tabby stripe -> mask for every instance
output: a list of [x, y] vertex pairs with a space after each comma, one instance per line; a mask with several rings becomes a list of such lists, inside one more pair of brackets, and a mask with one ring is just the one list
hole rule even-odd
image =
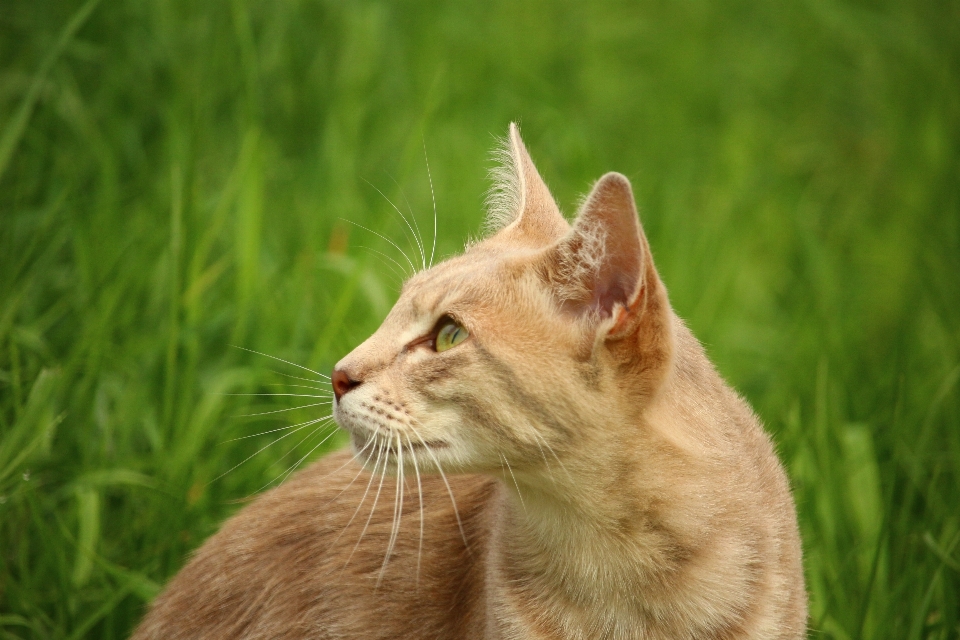
[[502, 389], [510, 398], [512, 406], [518, 407], [535, 417], [535, 421], [550, 429], [568, 443], [574, 435], [561, 418], [560, 418], [537, 398], [526, 391], [521, 383], [519, 378], [509, 365], [498, 359], [477, 342], [474, 342], [474, 348], [488, 366], [494, 371]]

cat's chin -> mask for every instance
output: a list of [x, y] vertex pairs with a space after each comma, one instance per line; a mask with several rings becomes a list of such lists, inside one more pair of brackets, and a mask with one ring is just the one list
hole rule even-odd
[[438, 452], [449, 448], [449, 444], [442, 441], [411, 440], [407, 438], [405, 443], [400, 439], [400, 446], [398, 450], [398, 436], [386, 436], [349, 429], [351, 445], [353, 452], [358, 458], [371, 462], [384, 456], [389, 460], [395, 461], [401, 453], [409, 461], [410, 455], [415, 455], [420, 459], [430, 459]]

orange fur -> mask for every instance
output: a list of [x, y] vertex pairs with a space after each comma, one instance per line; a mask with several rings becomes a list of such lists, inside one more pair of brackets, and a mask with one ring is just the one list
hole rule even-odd
[[[563, 219], [514, 128], [510, 126], [505, 179], [496, 192], [491, 236], [452, 259], [411, 278], [381, 328], [337, 365], [335, 418], [351, 435], [361, 466], [346, 453], [329, 456], [245, 508], [204, 545], [154, 604], [134, 638], [234, 638], [726, 639], [802, 638], [806, 630], [806, 603], [795, 511], [786, 477], [754, 413], [718, 376], [698, 342], [674, 314], [638, 221], [628, 181], [615, 173], [601, 178], [571, 226]], [[441, 353], [431, 349], [431, 330], [446, 316], [469, 330], [469, 339]]]

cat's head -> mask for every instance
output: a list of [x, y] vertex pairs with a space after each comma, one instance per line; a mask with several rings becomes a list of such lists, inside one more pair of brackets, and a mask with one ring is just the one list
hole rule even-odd
[[662, 381], [673, 354], [673, 316], [638, 219], [630, 184], [622, 174], [609, 173], [600, 179], [582, 205], [572, 226], [565, 220], [533, 164], [515, 126], [511, 125], [497, 188], [492, 199], [489, 236], [459, 255], [411, 277], [380, 329], [337, 364], [333, 376], [336, 422], [351, 434], [353, 446], [372, 468], [394, 469], [398, 451], [422, 470], [502, 471], [505, 462], [517, 474], [534, 474], [552, 461], [609, 437], [620, 421], [633, 422]]

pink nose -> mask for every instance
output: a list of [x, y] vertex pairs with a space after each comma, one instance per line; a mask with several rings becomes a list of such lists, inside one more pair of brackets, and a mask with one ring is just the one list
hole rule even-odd
[[352, 379], [343, 369], [335, 369], [332, 374], [331, 381], [336, 399], [339, 401], [343, 395], [361, 384], [361, 381]]

